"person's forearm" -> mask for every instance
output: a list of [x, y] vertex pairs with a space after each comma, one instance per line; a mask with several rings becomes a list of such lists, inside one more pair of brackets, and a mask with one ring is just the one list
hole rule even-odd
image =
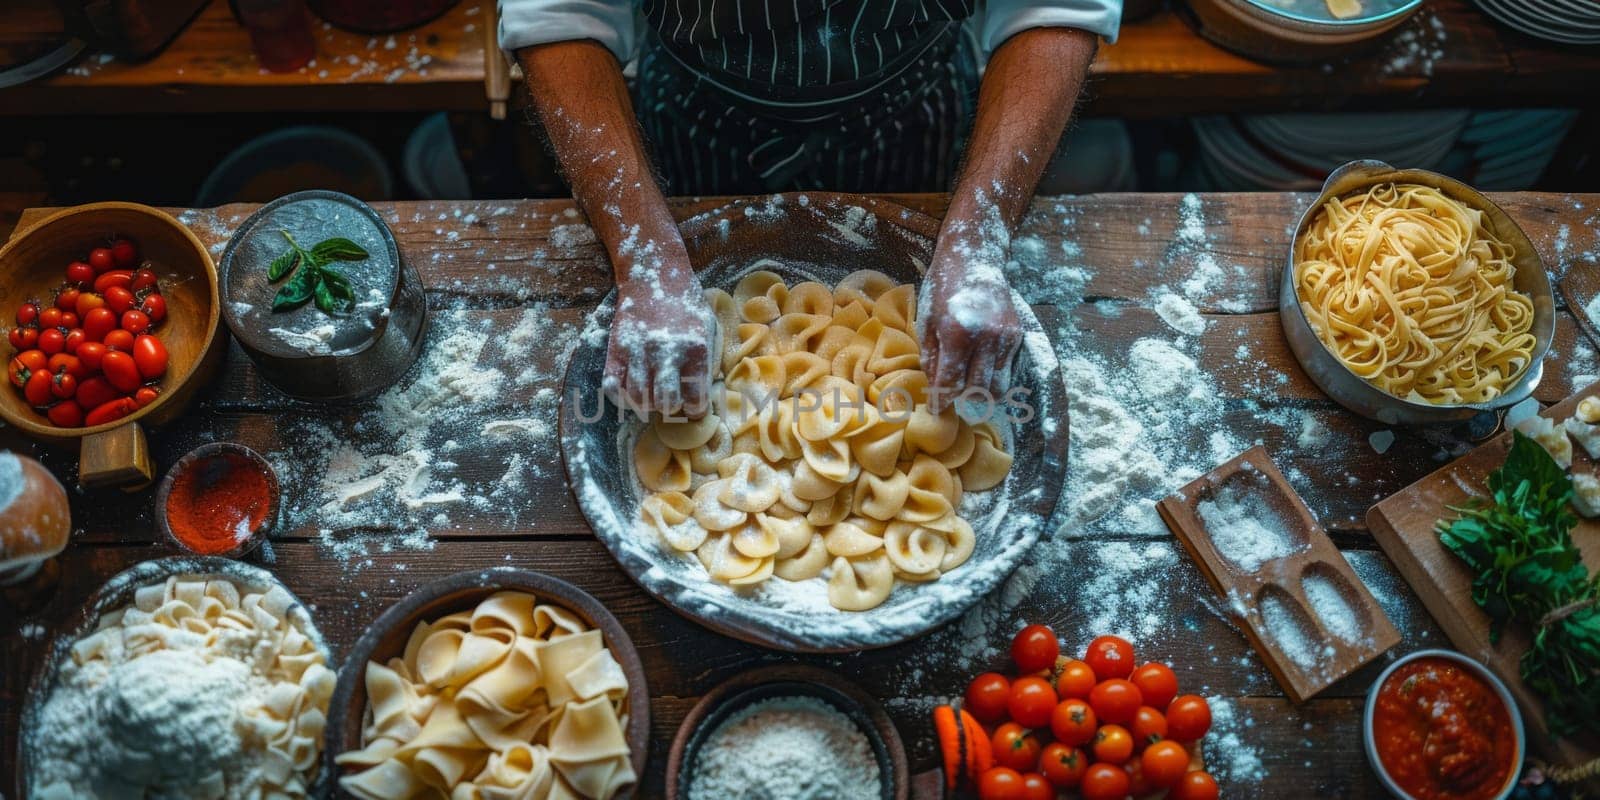
[[945, 237], [976, 238], [993, 245], [995, 237], [1005, 240], [1021, 219], [1043, 171], [1058, 146], [1094, 56], [1098, 40], [1094, 34], [1070, 28], [1039, 28], [1022, 31], [1004, 42], [991, 56], [981, 85], [974, 124], [965, 153], [965, 163], [953, 192], [946, 220]]
[[576, 199], [609, 252], [619, 284], [639, 276], [635, 270], [676, 269], [688, 266], [679, 233], [650, 167], [620, 67], [612, 53], [596, 41], [580, 40], [532, 46], [518, 51], [535, 109]]

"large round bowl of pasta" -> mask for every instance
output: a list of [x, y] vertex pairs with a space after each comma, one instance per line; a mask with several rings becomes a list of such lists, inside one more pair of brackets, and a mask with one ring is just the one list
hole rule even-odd
[[421, 586], [381, 613], [354, 643], [332, 694], [324, 755], [327, 772], [337, 780], [338, 796], [372, 800], [418, 796], [505, 798], [575, 797], [596, 800], [632, 796], [644, 773], [649, 741], [649, 695], [641, 662], [623, 627], [600, 601], [567, 582], [539, 572], [504, 568], [460, 572]]
[[[208, 695], [182, 682], [169, 687], [144, 687], [142, 707], [115, 708], [107, 697], [96, 708], [102, 723], [129, 737], [152, 760], [165, 753], [176, 759], [189, 758], [193, 731], [181, 731], [173, 741], [153, 741], [162, 734], [152, 728], [127, 728], [131, 715], [159, 727], [160, 701], [186, 702], [182, 719], [243, 712], [229, 726], [247, 741], [257, 735], [275, 769], [242, 773], [252, 785], [227, 784], [219, 791], [280, 796], [323, 797], [331, 786], [319, 755], [334, 676], [331, 654], [306, 607], [269, 572], [237, 561], [213, 557], [169, 557], [139, 563], [108, 579], [58, 631], [31, 683], [22, 709], [17, 776], [19, 797], [76, 796], [89, 788], [60, 780], [67, 776], [47, 766], [73, 754], [56, 752], [46, 738], [61, 715], [49, 710], [50, 701], [76, 663], [76, 675], [101, 683], [122, 650], [130, 659], [157, 656], [170, 647], [219, 648], [216, 658], [237, 657], [252, 663], [251, 687], [270, 685], [269, 702], [255, 709], [195, 709]], [[121, 791], [161, 791], [159, 786], [139, 783], [154, 774], [182, 773], [201, 761], [197, 759], [172, 770], [149, 761], [138, 765], [138, 776], [119, 774]], [[248, 655], [238, 652], [243, 641], [256, 642]], [[112, 742], [95, 742], [94, 746], [109, 751]], [[95, 786], [113, 795], [118, 787]], [[242, 777], [230, 767], [229, 781]], [[80, 761], [113, 762], [85, 757]], [[259, 734], [242, 733], [247, 726]]]
[[1052, 521], [1067, 459], [1067, 409], [1060, 368], [1048, 339], [1028, 305], [1013, 295], [1025, 335], [1001, 397], [968, 394], [960, 410], [932, 414], [916, 334], [917, 288], [938, 231], [937, 220], [876, 199], [812, 193], [737, 201], [682, 223], [718, 332], [710, 413], [698, 421], [672, 420], [601, 405], [600, 387], [614, 293], [596, 310], [569, 363], [560, 418], [563, 458], [577, 500], [593, 530], [633, 580], [672, 609], [713, 630], [766, 647], [793, 652], [840, 652], [887, 646], [916, 637], [957, 617], [1004, 581]]
[[1543, 361], [1554, 336], [1554, 299], [1548, 276], [1538, 252], [1517, 224], [1485, 196], [1453, 178], [1424, 170], [1396, 168], [1378, 161], [1354, 161], [1334, 171], [1297, 225], [1281, 285], [1280, 318], [1291, 349], [1318, 388], [1351, 411], [1387, 424], [1420, 425], [1455, 423], [1516, 404], [1531, 395], [1541, 380]]

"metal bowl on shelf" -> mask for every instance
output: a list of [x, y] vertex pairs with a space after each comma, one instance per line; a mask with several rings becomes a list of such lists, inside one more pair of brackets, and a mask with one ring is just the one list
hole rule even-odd
[[1304, 63], [1322, 61], [1357, 52], [1373, 46], [1422, 7], [1422, 0], [1358, 0], [1362, 9], [1355, 15], [1342, 18], [1334, 16], [1325, 0], [1188, 0], [1201, 35], [1220, 46], [1254, 59], [1283, 63]]
[[[1314, 383], [1332, 399], [1356, 414], [1391, 425], [1438, 425], [1462, 422], [1484, 413], [1505, 409], [1531, 396], [1542, 378], [1543, 362], [1554, 337], [1554, 298], [1550, 281], [1538, 251], [1518, 225], [1498, 206], [1468, 185], [1446, 175], [1419, 169], [1399, 169], [1378, 161], [1354, 161], [1331, 172], [1320, 193], [1301, 216], [1291, 238], [1280, 286], [1280, 319], [1291, 350]], [[1355, 374], [1322, 342], [1303, 311], [1295, 278], [1295, 251], [1297, 243], [1326, 201], [1364, 190], [1374, 185], [1395, 182], [1431, 186], [1456, 201], [1484, 212], [1486, 225], [1502, 240], [1514, 247], [1515, 288], [1530, 298], [1535, 309], [1532, 329], [1536, 342], [1527, 368], [1505, 392], [1492, 400], [1478, 403], [1438, 404], [1396, 397]]]

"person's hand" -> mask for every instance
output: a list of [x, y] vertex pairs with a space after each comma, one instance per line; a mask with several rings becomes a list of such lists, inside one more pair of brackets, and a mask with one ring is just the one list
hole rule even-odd
[[996, 401], [1004, 395], [1009, 372], [1008, 366], [1022, 339], [1020, 322], [1012, 298], [1011, 289], [1002, 271], [1003, 255], [997, 247], [977, 247], [941, 242], [929, 268], [919, 303], [920, 332], [923, 366], [929, 378], [931, 411], [940, 413], [968, 389], [987, 391]]
[[618, 405], [642, 413], [649, 411], [698, 419], [708, 413], [708, 390], [711, 384], [710, 356], [716, 335], [716, 321], [706, 303], [697, 279], [686, 264], [660, 268], [618, 284], [618, 305], [611, 326], [602, 388]]

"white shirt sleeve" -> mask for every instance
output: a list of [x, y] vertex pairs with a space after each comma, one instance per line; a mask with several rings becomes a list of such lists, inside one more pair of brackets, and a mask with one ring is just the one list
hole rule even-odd
[[1065, 27], [1076, 28], [1100, 35], [1110, 43], [1116, 40], [1124, 0], [988, 0], [975, 22], [979, 43], [985, 53], [990, 53], [1012, 36], [1024, 30], [1041, 27]]
[[626, 63], [633, 57], [638, 35], [634, 5], [630, 0], [498, 0], [500, 46], [510, 54], [523, 47], [554, 42], [591, 39], [607, 47], [621, 62]]

